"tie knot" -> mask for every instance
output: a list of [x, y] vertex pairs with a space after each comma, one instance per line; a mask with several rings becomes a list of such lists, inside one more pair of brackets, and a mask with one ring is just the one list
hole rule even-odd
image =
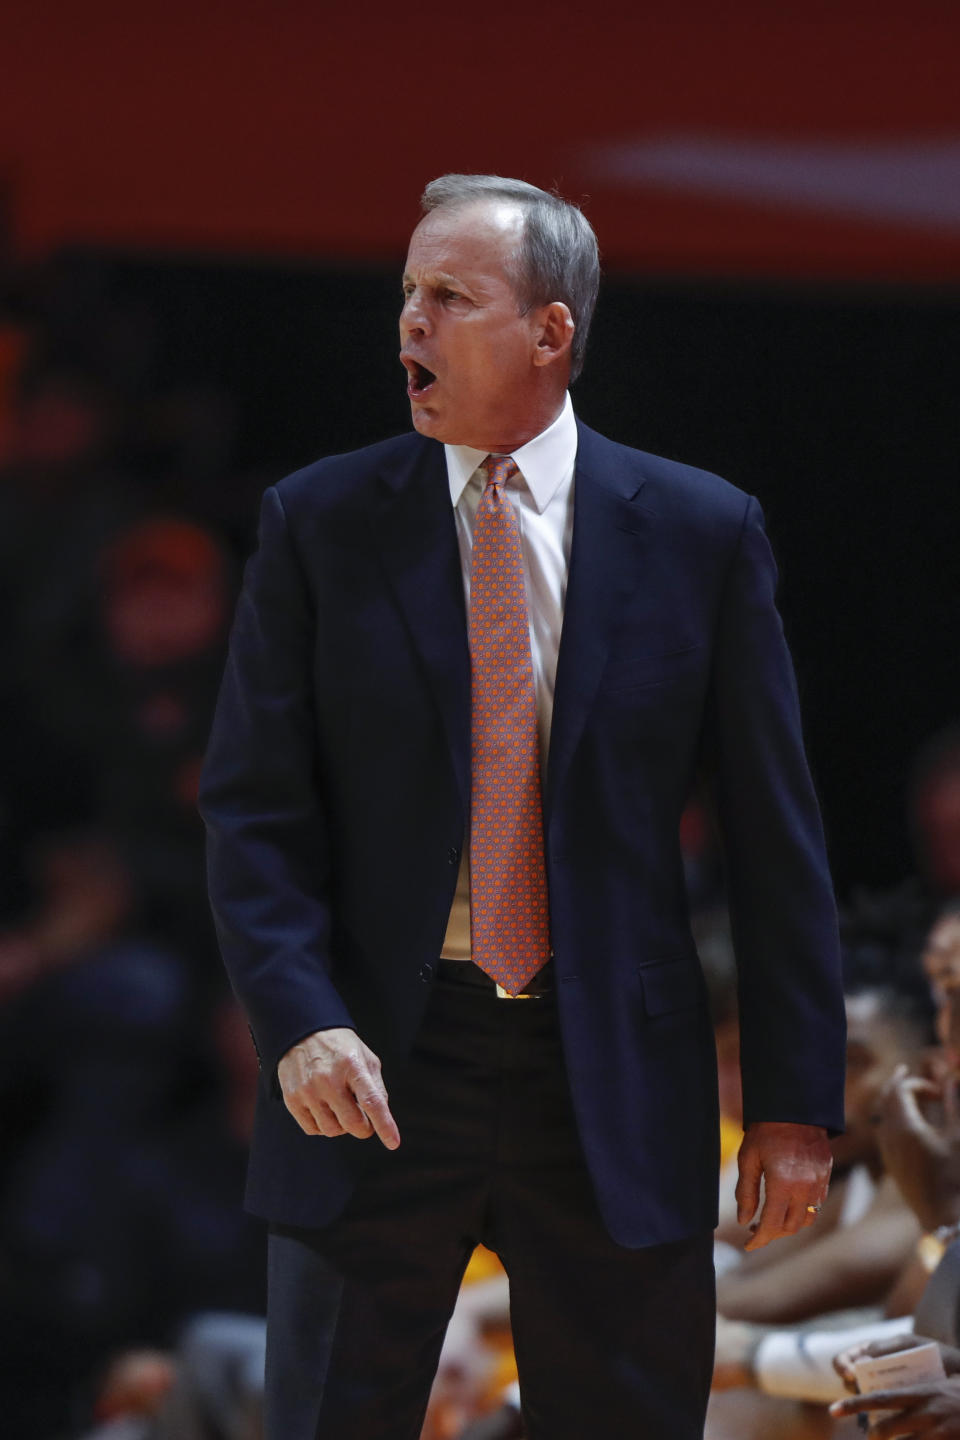
[[502, 486], [520, 472], [512, 457], [488, 455], [480, 467], [487, 476], [487, 485]]

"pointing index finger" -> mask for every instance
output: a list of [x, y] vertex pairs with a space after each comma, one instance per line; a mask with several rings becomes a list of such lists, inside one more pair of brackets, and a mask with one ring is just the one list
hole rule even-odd
[[369, 1121], [374, 1131], [385, 1147], [391, 1150], [398, 1148], [400, 1141], [399, 1129], [389, 1107], [387, 1094], [383, 1086], [371, 1078], [369, 1082], [361, 1091], [355, 1092], [358, 1105]]

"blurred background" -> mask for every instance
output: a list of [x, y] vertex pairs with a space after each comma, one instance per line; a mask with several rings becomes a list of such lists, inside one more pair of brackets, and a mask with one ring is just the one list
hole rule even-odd
[[[298, 0], [206, 5], [39, 0], [3, 17], [0, 140], [0, 1408], [10, 1440], [54, 1440], [154, 1410], [178, 1379], [170, 1351], [187, 1320], [210, 1311], [262, 1313], [262, 1233], [238, 1209], [257, 1064], [225, 988], [206, 910], [195, 789], [233, 605], [264, 485], [314, 458], [409, 428], [396, 334], [400, 270], [424, 183], [448, 169], [514, 174], [580, 202], [599, 234], [606, 273], [585, 372], [573, 396], [581, 418], [618, 440], [717, 471], [761, 499], [781, 570], [780, 603], [798, 671], [807, 736], [851, 952], [915, 980], [923, 938], [942, 904], [960, 894], [960, 603], [957, 494], [960, 435], [960, 11], [947, 0], [729, 5], [495, 4], [476, 10]], [[694, 798], [683, 827], [692, 902], [707, 928], [722, 909], [722, 879], [707, 808]], [[502, 1353], [479, 1386], [462, 1365], [433, 1433], [453, 1437], [510, 1374]], [[203, 1434], [232, 1434], [222, 1414]]]

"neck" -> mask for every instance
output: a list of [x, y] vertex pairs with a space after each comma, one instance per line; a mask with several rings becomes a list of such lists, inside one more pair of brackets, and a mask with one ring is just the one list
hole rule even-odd
[[487, 440], [476, 443], [466, 440], [459, 442], [493, 454], [511, 454], [541, 434], [553, 424], [562, 412], [565, 402], [565, 391], [559, 398], [555, 397], [534, 415], [515, 425], [506, 435], [502, 435], [494, 442]]

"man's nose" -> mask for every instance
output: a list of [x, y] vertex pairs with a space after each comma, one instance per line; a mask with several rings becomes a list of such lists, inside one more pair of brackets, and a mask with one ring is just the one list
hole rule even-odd
[[407, 297], [402, 308], [400, 320], [400, 329], [403, 336], [428, 334], [430, 330], [430, 325], [428, 312], [422, 296], [419, 291], [413, 291]]

